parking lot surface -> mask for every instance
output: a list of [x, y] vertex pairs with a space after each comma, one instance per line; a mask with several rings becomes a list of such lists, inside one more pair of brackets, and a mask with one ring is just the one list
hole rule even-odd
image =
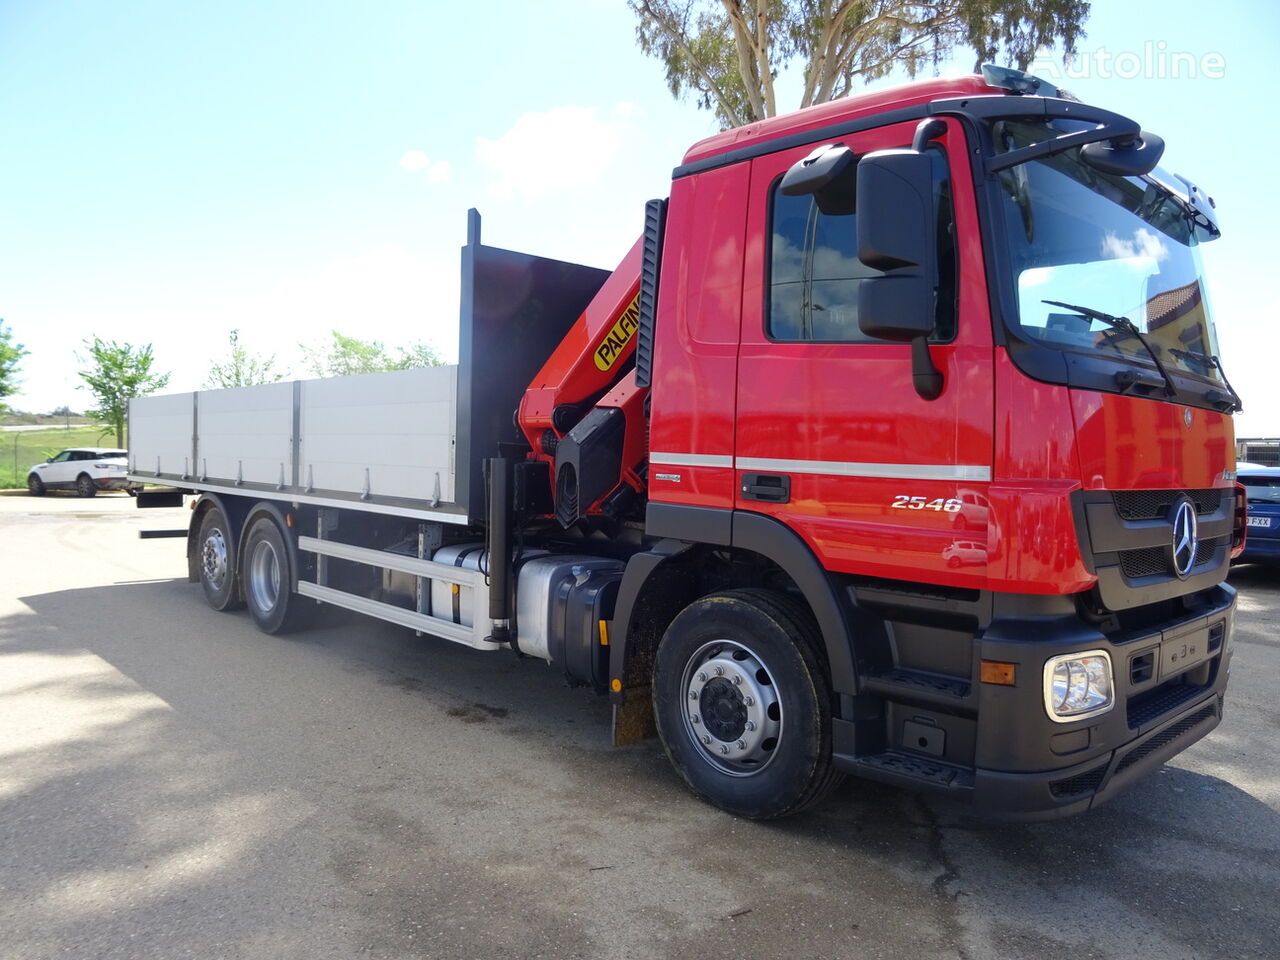
[[563, 958], [588, 957], [967, 958], [1054, 957], [1275, 958], [1280, 942], [1280, 572], [1249, 566], [1232, 573], [1241, 597], [1226, 718], [1215, 732], [1109, 805], [1067, 821], [1027, 825], [986, 824], [958, 805], [849, 780], [819, 810], [762, 825], [729, 817], [689, 796], [653, 740], [621, 751], [610, 746], [608, 703], [564, 684], [541, 662], [473, 651], [340, 613], [300, 636], [264, 637], [244, 613], [216, 614], [186, 579], [182, 540], [138, 540], [139, 529], [185, 526], [185, 510], [140, 510], [123, 494], [93, 498], [0, 496], [0, 956], [7, 958]]

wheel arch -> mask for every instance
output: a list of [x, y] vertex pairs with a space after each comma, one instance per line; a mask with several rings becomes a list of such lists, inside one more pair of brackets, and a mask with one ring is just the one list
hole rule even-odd
[[[711, 551], [728, 548], [735, 561], [757, 559], [782, 576], [808, 606], [818, 625], [834, 694], [854, 695], [857, 677], [853, 645], [856, 612], [846, 594], [839, 590], [807, 544], [792, 530], [772, 517], [741, 511], [717, 511], [725, 516], [710, 524], [691, 527], [684, 507], [673, 521], [654, 523], [654, 511], [650, 504], [649, 529], [699, 529], [712, 533], [712, 542], [671, 538], [659, 541], [652, 549], [633, 555], [626, 566], [615, 609], [610, 654], [610, 691], [615, 707], [642, 709], [638, 704], [647, 698], [648, 679], [657, 645], [670, 622], [689, 603], [717, 587], [706, 582], [706, 562]], [[619, 733], [620, 719], [615, 712], [615, 739], [624, 742], [633, 738]]]

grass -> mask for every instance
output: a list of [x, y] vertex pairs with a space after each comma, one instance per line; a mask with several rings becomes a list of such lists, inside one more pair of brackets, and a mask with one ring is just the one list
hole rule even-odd
[[64, 427], [41, 430], [0, 432], [0, 489], [25, 488], [27, 472], [33, 464], [40, 462], [68, 447], [115, 447], [115, 432], [111, 427], [73, 425], [68, 429]]

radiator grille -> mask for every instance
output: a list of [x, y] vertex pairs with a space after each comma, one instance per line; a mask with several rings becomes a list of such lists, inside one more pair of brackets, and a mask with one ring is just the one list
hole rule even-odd
[[1054, 797], [1060, 798], [1094, 793], [1101, 783], [1106, 773], [1107, 765], [1104, 764], [1091, 770], [1073, 777], [1050, 783], [1050, 790]]
[[1148, 490], [1116, 491], [1113, 496], [1118, 513], [1123, 519], [1131, 521], [1161, 519], [1166, 517], [1172, 504], [1184, 494], [1192, 500], [1199, 515], [1214, 513], [1219, 508], [1223, 491], [1219, 488], [1192, 490]]
[[1157, 750], [1175, 741], [1206, 720], [1216, 715], [1216, 708], [1215, 704], [1210, 704], [1193, 714], [1175, 723], [1161, 731], [1125, 756], [1117, 767], [1117, 773], [1137, 763]]

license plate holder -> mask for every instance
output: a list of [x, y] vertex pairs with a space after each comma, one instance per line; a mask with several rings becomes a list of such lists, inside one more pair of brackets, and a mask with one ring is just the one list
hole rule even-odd
[[1160, 649], [1160, 676], [1162, 680], [1175, 676], [1199, 665], [1209, 658], [1209, 632], [1206, 626], [1162, 642]]

